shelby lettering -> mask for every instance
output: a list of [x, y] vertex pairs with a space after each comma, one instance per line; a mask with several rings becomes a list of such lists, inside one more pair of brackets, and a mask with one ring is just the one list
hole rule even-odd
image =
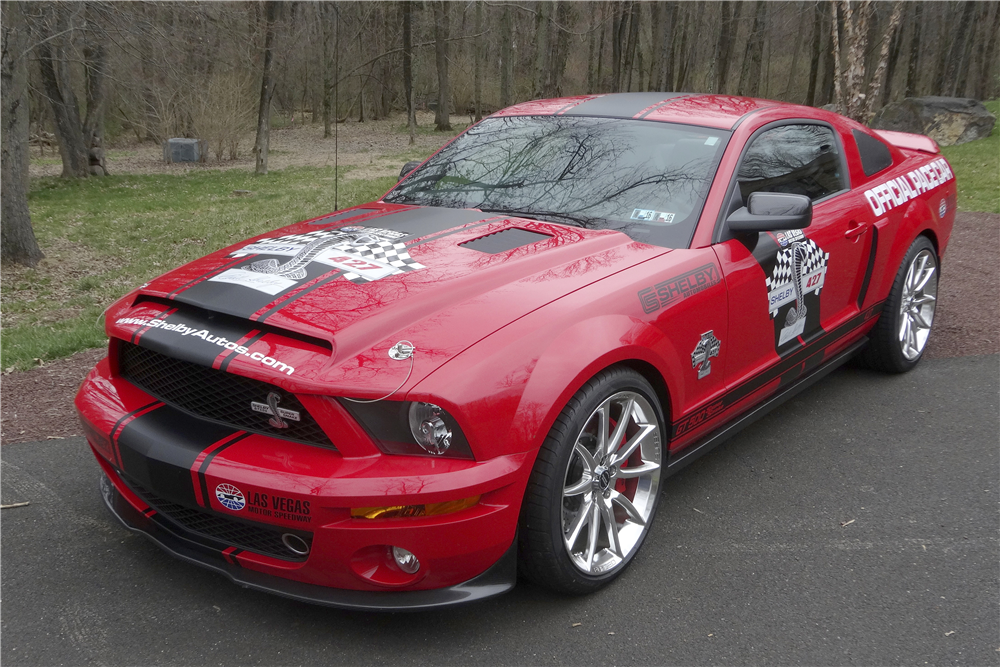
[[259, 352], [252, 352], [246, 347], [229, 340], [222, 336], [215, 336], [207, 329], [200, 329], [189, 327], [183, 323], [170, 324], [163, 320], [154, 318], [150, 320], [129, 317], [116, 319], [116, 324], [123, 325], [136, 325], [149, 327], [177, 333], [183, 336], [189, 336], [202, 339], [209, 343], [215, 344], [273, 368], [288, 375], [293, 375], [295, 368]]
[[924, 193], [933, 189], [954, 178], [953, 174], [945, 158], [941, 158], [899, 177], [885, 182], [868, 190], [864, 194], [876, 216], [880, 216], [894, 208], [900, 206]]
[[649, 314], [675, 302], [693, 295], [717, 284], [720, 280], [718, 271], [714, 264], [706, 264], [682, 275], [672, 278], [640, 291], [638, 297], [645, 313]]

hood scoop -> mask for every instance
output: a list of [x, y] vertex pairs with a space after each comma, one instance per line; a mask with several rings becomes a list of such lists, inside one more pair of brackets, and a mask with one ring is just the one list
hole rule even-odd
[[526, 230], [518, 228], [509, 228], [498, 232], [490, 234], [459, 244], [460, 246], [468, 249], [490, 254], [497, 254], [551, 238], [551, 235]]

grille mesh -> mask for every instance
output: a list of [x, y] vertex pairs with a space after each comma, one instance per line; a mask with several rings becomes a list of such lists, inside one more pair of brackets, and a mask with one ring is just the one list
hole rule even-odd
[[[246, 550], [289, 561], [304, 561], [307, 557], [295, 553], [286, 547], [281, 538], [282, 533], [293, 533], [301, 538], [311, 547], [313, 537], [311, 532], [273, 529], [245, 523], [204, 511], [190, 508], [160, 498], [129, 478], [125, 480], [129, 487], [151, 507], [184, 529], [194, 541], [205, 544], [207, 538]], [[216, 545], [206, 544], [214, 549]]]
[[[295, 396], [270, 384], [170, 357], [149, 349], [122, 341], [119, 344], [119, 371], [121, 376], [153, 396], [171, 405], [203, 418], [244, 430], [320, 446], [335, 449], [329, 438]], [[269, 424], [269, 416], [252, 410], [251, 402], [266, 403], [269, 392], [281, 393], [280, 407], [299, 412], [301, 421], [285, 420], [289, 428], [278, 428]]]

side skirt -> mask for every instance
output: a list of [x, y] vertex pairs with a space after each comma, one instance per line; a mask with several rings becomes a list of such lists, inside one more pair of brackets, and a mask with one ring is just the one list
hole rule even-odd
[[679, 454], [676, 459], [668, 462], [667, 477], [674, 474], [724, 442], [747, 426], [753, 423], [832, 372], [851, 359], [869, 341], [866, 336], [815, 369], [812, 373], [797, 380], [748, 412], [725, 425], [699, 442], [692, 445]]

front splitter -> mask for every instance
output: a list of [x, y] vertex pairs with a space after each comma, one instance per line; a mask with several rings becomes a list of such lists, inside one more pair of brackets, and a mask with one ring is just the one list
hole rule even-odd
[[468, 603], [493, 597], [509, 591], [516, 583], [516, 539], [500, 559], [483, 573], [465, 582], [448, 588], [414, 591], [361, 591], [323, 587], [272, 576], [231, 564], [222, 558], [221, 554], [187, 538], [165, 522], [152, 519], [139, 512], [125, 498], [102, 472], [101, 489], [102, 496], [111, 513], [129, 530], [144, 535], [166, 552], [182, 560], [222, 574], [240, 586], [304, 602], [345, 609], [368, 611], [416, 611], [433, 609]]

